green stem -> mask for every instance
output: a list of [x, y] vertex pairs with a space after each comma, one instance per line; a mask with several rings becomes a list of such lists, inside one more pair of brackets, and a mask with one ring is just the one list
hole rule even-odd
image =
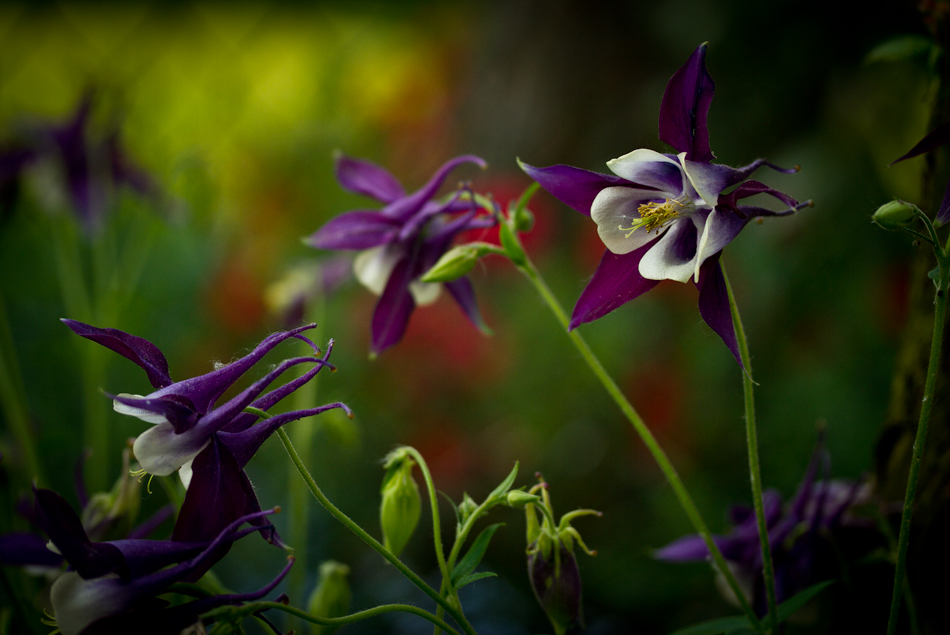
[[7, 316], [2, 294], [0, 294], [0, 399], [7, 424], [17, 442], [28, 473], [28, 480], [35, 480], [41, 487], [45, 481], [41, 464], [37, 456], [24, 384], [12, 333]]
[[447, 565], [444, 554], [441, 536], [441, 527], [437, 494], [431, 474], [425, 461], [422, 455], [414, 448], [407, 446], [406, 450], [417, 462], [423, 474], [427, 487], [430, 499], [430, 505], [432, 514], [434, 545], [438, 563], [444, 581], [450, 579], [450, 570]]
[[403, 574], [410, 581], [449, 613], [468, 635], [476, 635], [474, 630], [461, 612], [426, 583], [381, 544], [330, 502], [320, 489], [301, 461], [285, 430], [279, 428], [277, 433], [292, 461], [313, 495], [326, 510]]
[[525, 254], [523, 264], [518, 266], [546, 302], [592, 371], [629, 421], [645, 444], [669, 482], [681, 506], [706, 545], [716, 566], [733, 592], [746, 616], [756, 629], [760, 629], [760, 623], [752, 607], [727, 564], [720, 550], [713, 540], [710, 531], [672, 464], [644, 422], [623, 394], [577, 330], [570, 330], [568, 316], [542, 278], [536, 267]]
[[950, 285], [950, 259], [946, 255], [946, 251], [950, 249], [950, 240], [945, 250], [935, 249], [940, 268], [940, 272], [935, 300], [935, 312], [933, 334], [930, 356], [916, 435], [912, 455], [899, 533], [897, 560], [887, 634], [892, 635], [896, 633], [902, 594], [906, 572], [906, 561], [911, 519], [922, 457], [934, 399], [934, 392], [940, 361], [946, 316], [947, 290]]
[[754, 392], [754, 384], [751, 374], [751, 364], [746, 335], [732, 289], [724, 267], [720, 264], [729, 300], [731, 314], [743, 365], [743, 383], [746, 431], [751, 485], [763, 563], [763, 575], [768, 609], [769, 629], [775, 635], [778, 631], [778, 619], [774, 572], [767, 525], [764, 510], [755, 415]]
[[312, 623], [324, 626], [339, 626], [360, 621], [390, 612], [405, 612], [419, 616], [427, 620], [454, 635], [461, 635], [448, 624], [425, 610], [411, 605], [401, 604], [391, 604], [379, 606], [338, 618], [323, 618], [312, 615], [303, 610], [277, 602], [265, 601], [246, 603], [239, 607], [223, 607], [207, 613], [202, 617], [237, 617], [249, 615], [271, 609], [283, 611]]

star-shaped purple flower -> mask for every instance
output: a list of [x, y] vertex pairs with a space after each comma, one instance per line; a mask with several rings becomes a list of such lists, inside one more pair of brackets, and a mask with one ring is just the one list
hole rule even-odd
[[[77, 334], [100, 344], [124, 356], [143, 368], [156, 391], [146, 396], [119, 394], [114, 397], [114, 410], [149, 422], [154, 426], [137, 436], [132, 451], [146, 473], [168, 476], [178, 470], [187, 491], [173, 534], [174, 540], [189, 541], [209, 540], [237, 518], [260, 510], [258, 499], [243, 468], [268, 437], [284, 424], [335, 408], [351, 413], [347, 405], [337, 402], [314, 408], [278, 414], [258, 423], [258, 416], [244, 411], [248, 407], [266, 411], [314, 377], [328, 362], [333, 342], [322, 357], [317, 346], [300, 333], [317, 325], [311, 324], [268, 336], [248, 355], [206, 374], [177, 382], [170, 378], [166, 359], [159, 349], [149, 341], [116, 329], [95, 327], [64, 318], [64, 323]], [[314, 350], [315, 356], [297, 357], [285, 360], [242, 392], [221, 405], [215, 405], [219, 397], [266, 354], [280, 343], [291, 338], [302, 340]], [[289, 369], [300, 364], [315, 364], [312, 368], [297, 378], [261, 396], [268, 385]], [[261, 531], [268, 540], [281, 543], [271, 527]]]
[[[375, 355], [398, 343], [404, 334], [415, 306], [433, 303], [440, 293], [441, 284], [421, 282], [421, 278], [449, 248], [458, 234], [469, 229], [490, 227], [495, 224], [494, 217], [478, 216], [479, 211], [473, 200], [464, 200], [460, 193], [444, 201], [432, 200], [451, 170], [464, 163], [473, 163], [485, 168], [484, 160], [471, 155], [457, 157], [445, 163], [422, 188], [409, 195], [387, 170], [369, 161], [338, 155], [336, 162], [336, 177], [343, 188], [376, 199], [385, 205], [380, 211], [360, 210], [347, 212], [334, 218], [305, 240], [308, 245], [323, 249], [360, 251], [354, 262], [354, 272], [360, 282], [380, 297], [373, 314], [371, 329], [371, 352]], [[444, 285], [476, 328], [484, 328], [470, 280], [463, 277]]]
[[[574, 307], [570, 329], [599, 318], [655, 287], [661, 280], [693, 281], [699, 289], [699, 309], [702, 317], [741, 362], [719, 258], [722, 251], [753, 217], [785, 215], [807, 205], [747, 177], [763, 165], [785, 172], [761, 159], [739, 169], [712, 163], [706, 120], [715, 86], [705, 67], [706, 44], [701, 45], [669, 81], [662, 101], [659, 122], [660, 139], [679, 152], [675, 156], [641, 148], [606, 163], [614, 175], [606, 175], [563, 165], [539, 168], [521, 163], [523, 170], [558, 199], [595, 221], [606, 250], [596, 271]], [[777, 212], [755, 206], [739, 205], [737, 201], [757, 194], [768, 194], [783, 202], [789, 209]]]

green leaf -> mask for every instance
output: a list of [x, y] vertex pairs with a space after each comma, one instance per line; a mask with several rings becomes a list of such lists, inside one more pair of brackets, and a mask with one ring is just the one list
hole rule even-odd
[[456, 590], [460, 589], [468, 584], [487, 577], [497, 577], [497, 573], [485, 571], [487, 572], [474, 573], [461, 577], [455, 586]]
[[461, 516], [458, 507], [451, 498], [445, 493], [440, 490], [437, 490], [437, 493], [441, 495], [445, 500], [449, 502], [455, 514], [456, 520], [458, 524], [461, 524]]
[[928, 272], [928, 277], [936, 283], [939, 279], [941, 271], [940, 270], [940, 265], [938, 264], [935, 268]]
[[745, 616], [734, 616], [736, 617], [718, 618], [676, 631], [670, 635], [718, 635], [744, 629], [751, 629], [752, 625]]
[[498, 523], [490, 526], [481, 531], [464, 557], [458, 562], [453, 571], [451, 577], [451, 583], [454, 588], [458, 588], [460, 580], [472, 573], [481, 561], [487, 549], [493, 535], [498, 528], [505, 525], [502, 523]]
[[524, 266], [527, 262], [527, 257], [517, 238], [514, 235], [506, 223], [502, 222], [499, 226], [500, 241], [505, 253], [514, 264], [518, 266]]
[[777, 609], [779, 622], [784, 622], [816, 595], [835, 582], [834, 580], [828, 580], [813, 585], [798, 593], [778, 606]]
[[932, 40], [926, 36], [914, 34], [915, 35], [901, 35], [893, 37], [879, 44], [866, 55], [864, 62], [868, 64], [879, 62], [891, 62], [900, 61], [917, 57], [923, 57], [929, 54], [933, 45]]
[[513, 468], [513, 469], [501, 484], [498, 485], [491, 493], [486, 500], [491, 501], [495, 501], [505, 497], [516, 479], [519, 467], [517, 460]]

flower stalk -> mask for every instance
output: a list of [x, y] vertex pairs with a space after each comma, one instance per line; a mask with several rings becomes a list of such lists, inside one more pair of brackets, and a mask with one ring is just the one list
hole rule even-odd
[[729, 300], [730, 309], [743, 367], [743, 384], [746, 432], [749, 461], [749, 469], [752, 492], [762, 556], [763, 574], [768, 612], [769, 629], [772, 634], [778, 633], [778, 619], [774, 569], [771, 552], [768, 529], [764, 509], [755, 415], [754, 392], [754, 382], [751, 375], [751, 364], [747, 340], [738, 307], [725, 268], [721, 267]]

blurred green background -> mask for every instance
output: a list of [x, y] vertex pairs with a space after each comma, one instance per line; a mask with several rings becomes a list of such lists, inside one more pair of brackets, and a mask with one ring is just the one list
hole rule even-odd
[[[682, 0], [597, 4], [566, 1], [452, 3], [421, 1], [395, 3], [5, 3], [0, 6], [0, 142], [25, 123], [65, 121], [88, 88], [94, 91], [93, 129], [118, 125], [128, 154], [157, 180], [168, 197], [157, 207], [127, 194], [114, 200], [114, 222], [88, 251], [126, 244], [144, 260], [135, 292], [113, 307], [111, 326], [145, 337], [165, 351], [174, 380], [201, 374], [247, 350], [283, 323], [265, 302], [266, 290], [292, 267], [321, 256], [299, 241], [338, 213], [375, 204], [340, 190], [332, 175], [334, 149], [382, 163], [413, 191], [448, 157], [470, 152], [489, 160], [489, 171], [466, 168], [453, 174], [506, 202], [529, 184], [514, 158], [539, 166], [562, 163], [605, 172], [605, 161], [641, 147], [665, 150], [657, 138], [657, 113], [666, 82], [700, 42], [710, 41], [707, 63], [718, 89], [709, 116], [710, 140], [719, 162], [738, 166], [759, 157], [803, 169], [798, 175], [763, 174], [758, 178], [816, 206], [791, 217], [749, 226], [724, 255], [750, 338], [756, 378], [763, 481], [791, 497], [824, 424], [835, 477], [856, 478], [870, 469], [905, 311], [910, 240], [873, 228], [869, 214], [892, 196], [917, 201], [921, 160], [885, 167], [926, 132], [927, 80], [922, 63], [863, 64], [865, 53], [888, 36], [925, 31], [913, 2], [894, 3], [889, 10], [829, 17], [824, 3]], [[335, 337], [337, 373], [320, 377], [318, 401], [344, 400], [358, 415], [352, 424], [329, 417], [294, 425], [317, 427], [310, 468], [332, 501], [376, 534], [381, 459], [396, 443], [413, 444], [427, 457], [438, 487], [458, 501], [464, 491], [481, 500], [520, 460], [524, 485], [540, 470], [550, 484], [556, 512], [592, 506], [605, 514], [576, 524], [598, 558], [580, 556], [588, 632], [662, 632], [730, 612], [705, 565], [675, 566], [653, 561], [649, 552], [692, 530], [660, 471], [527, 283], [505, 262], [489, 260], [472, 274], [482, 310], [495, 335], [483, 338], [447, 297], [414, 313], [405, 341], [373, 361], [368, 359], [369, 318], [376, 298], [352, 282], [315, 307], [322, 338]], [[667, 283], [581, 331], [664, 445], [714, 531], [725, 531], [728, 505], [750, 502], [739, 370], [729, 352], [699, 318], [693, 285]], [[49, 215], [38, 192], [28, 189], [0, 226], [0, 281], [49, 486], [71, 496], [73, 467], [82, 447], [83, 347], [57, 320], [66, 314], [57, 276], [55, 227], [73, 220]], [[505, 521], [484, 563], [500, 575], [461, 592], [467, 613], [480, 633], [530, 633], [549, 628], [526, 583], [522, 514], [500, 509], [492, 522]], [[592, 223], [541, 192], [531, 206], [538, 220], [527, 247], [563, 304], [572, 307], [603, 250]], [[421, 601], [420, 595], [313, 502], [304, 576], [309, 589], [320, 561], [331, 557], [351, 565], [355, 610], [385, 601]], [[248, 591], [273, 576], [284, 556], [252, 536], [215, 569], [232, 587]], [[272, 439], [247, 468], [263, 505], [287, 505], [288, 470], [283, 449]], [[142, 425], [110, 412], [108, 400], [97, 395], [110, 422], [115, 452], [94, 458], [103, 487], [119, 474], [119, 449]], [[4, 427], [1, 439], [7, 482], [3, 529], [25, 527], [12, 513], [14, 498], [24, 493], [14, 441]], [[147, 393], [146, 377], [135, 365], [108, 353], [104, 391]], [[437, 574], [428, 525], [423, 521], [404, 557], [430, 580]], [[429, 632], [427, 622], [397, 615], [349, 627], [346, 632]]]

